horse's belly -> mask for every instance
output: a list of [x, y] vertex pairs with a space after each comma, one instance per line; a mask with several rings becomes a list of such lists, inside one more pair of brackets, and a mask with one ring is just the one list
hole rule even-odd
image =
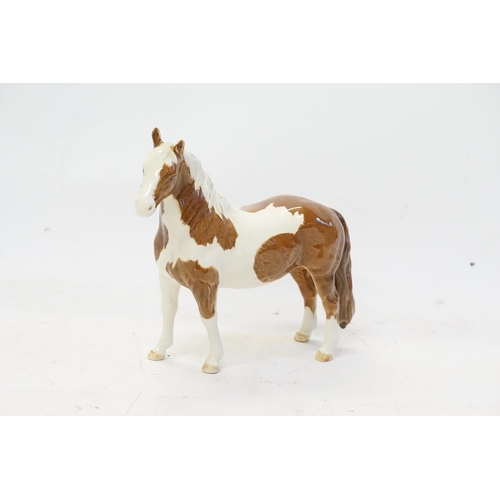
[[259, 280], [254, 269], [254, 255], [238, 255], [232, 256], [233, 258], [228, 259], [221, 263], [219, 270], [219, 286], [223, 288], [252, 288], [260, 286], [266, 283]]

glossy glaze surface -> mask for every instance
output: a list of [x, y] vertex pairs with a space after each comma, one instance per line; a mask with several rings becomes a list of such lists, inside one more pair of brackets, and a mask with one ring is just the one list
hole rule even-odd
[[[162, 141], [159, 131], [155, 129], [152, 134], [154, 149], [147, 157], [143, 167], [144, 177], [136, 204], [137, 214], [148, 217], [160, 206], [160, 223], [154, 242], [154, 254], [160, 272], [164, 299], [175, 304], [179, 285], [189, 288], [195, 297], [211, 343], [211, 352], [202, 369], [208, 373], [216, 373], [222, 353], [216, 318], [216, 300], [218, 287], [239, 288], [255, 287], [279, 279], [290, 272], [304, 298], [304, 319], [295, 339], [302, 342], [307, 341], [316, 324], [316, 295], [321, 298], [327, 317], [325, 340], [316, 358], [321, 361], [331, 360], [338, 339], [337, 322], [343, 328], [349, 323], [354, 313], [350, 257], [350, 240], [346, 223], [338, 212], [308, 199], [286, 195], [274, 197], [246, 207], [234, 208], [218, 193], [196, 157], [185, 151], [183, 140], [174, 145]], [[172, 344], [173, 318], [176, 308], [172, 307], [163, 308], [164, 326], [161, 339], [148, 357], [154, 360], [163, 359], [166, 348]]]

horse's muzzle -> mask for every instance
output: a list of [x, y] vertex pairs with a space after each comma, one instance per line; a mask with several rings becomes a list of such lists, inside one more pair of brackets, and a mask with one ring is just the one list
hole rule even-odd
[[142, 217], [148, 217], [152, 215], [155, 211], [156, 205], [153, 198], [138, 198], [135, 202], [136, 213]]

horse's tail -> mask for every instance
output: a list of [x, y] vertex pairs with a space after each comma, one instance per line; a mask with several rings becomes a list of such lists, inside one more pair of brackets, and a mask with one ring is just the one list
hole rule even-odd
[[335, 286], [340, 296], [340, 302], [337, 320], [341, 328], [345, 328], [350, 323], [355, 311], [355, 303], [352, 291], [351, 260], [350, 253], [351, 245], [348, 227], [342, 215], [334, 209], [333, 210], [339, 219], [344, 229], [345, 235], [345, 242], [342, 257], [338, 268], [335, 275]]

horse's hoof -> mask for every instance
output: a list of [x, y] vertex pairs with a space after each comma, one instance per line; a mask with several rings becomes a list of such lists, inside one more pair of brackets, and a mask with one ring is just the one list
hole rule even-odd
[[166, 355], [162, 355], [157, 353], [153, 351], [150, 351], [148, 355], [148, 359], [154, 361], [159, 361], [164, 359]]
[[309, 336], [306, 335], [299, 332], [298, 331], [295, 335], [294, 340], [298, 342], [308, 342], [309, 340]]
[[320, 351], [318, 351], [315, 357], [315, 359], [321, 362], [327, 362], [332, 360], [333, 356], [332, 354], [326, 354]]
[[206, 363], [205, 363], [202, 368], [202, 371], [207, 374], [214, 374], [218, 372], [219, 371], [219, 367], [217, 366]]

